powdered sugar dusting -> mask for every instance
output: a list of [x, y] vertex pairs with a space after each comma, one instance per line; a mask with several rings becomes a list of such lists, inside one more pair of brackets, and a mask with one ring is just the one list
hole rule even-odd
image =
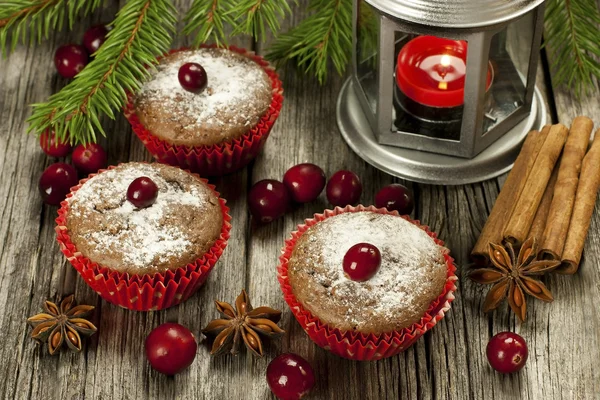
[[[233, 123], [243, 126], [253, 125], [271, 102], [255, 106], [265, 108], [261, 111], [253, 108], [260, 93], [269, 93], [271, 89], [268, 77], [259, 65], [227, 50], [217, 49], [199, 49], [175, 53], [160, 64], [158, 70], [148, 82], [141, 88], [140, 97], [145, 101], [158, 102], [173, 113], [186, 115], [186, 129], [213, 128]], [[199, 93], [192, 93], [183, 89], [178, 80], [178, 72], [181, 65], [191, 62], [198, 63], [205, 69], [208, 83], [206, 89]]]
[[[190, 249], [193, 244], [182, 227], [163, 223], [179, 207], [195, 207], [200, 214], [207, 205], [207, 193], [193, 186], [185, 190], [175, 181], [168, 181], [159, 174], [157, 169], [150, 164], [130, 163], [102, 173], [88, 180], [75, 194], [70, 200], [70, 214], [74, 216], [99, 217], [99, 226], [92, 231], [83, 232], [83, 238], [94, 246], [96, 252], [119, 255], [125, 263], [139, 267], [156, 265]], [[155, 203], [149, 207], [137, 210], [126, 198], [128, 186], [133, 180], [142, 176], [146, 176], [153, 180], [159, 189]]]
[[[400, 310], [409, 312], [423, 306], [421, 298], [431, 296], [433, 283], [432, 274], [447, 270], [442, 255], [443, 249], [438, 245], [421, 229], [399, 217], [368, 212], [343, 213], [329, 218], [313, 227], [309, 242], [322, 245], [314, 247], [313, 262], [321, 267], [315, 269], [314, 278], [327, 289], [332, 301], [346, 310], [346, 320], [354, 325], [359, 325], [367, 318], [393, 318]], [[364, 282], [354, 282], [343, 275], [343, 258], [351, 246], [363, 242], [370, 243], [378, 247], [382, 256], [382, 262], [379, 270], [372, 278]]]

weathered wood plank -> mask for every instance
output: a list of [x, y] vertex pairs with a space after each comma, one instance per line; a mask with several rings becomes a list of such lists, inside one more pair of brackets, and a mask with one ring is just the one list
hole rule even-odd
[[[548, 337], [553, 346], [546, 356], [550, 365], [560, 365], [564, 368], [553, 368], [546, 377], [553, 382], [561, 382], [562, 393], [567, 397], [573, 397], [600, 393], [600, 373], [593, 365], [593, 360], [600, 358], [600, 313], [595, 305], [600, 299], [600, 271], [597, 267], [600, 261], [600, 212], [598, 202], [593, 215], [581, 265], [577, 274], [570, 276], [553, 275], [547, 283], [555, 298], [552, 309], [548, 311], [551, 318], [560, 316], [562, 324], [548, 324]], [[595, 123], [595, 130], [600, 128], [600, 90], [597, 81], [589, 92], [579, 97], [568, 87], [553, 85], [554, 101], [558, 120], [568, 126], [576, 116], [583, 115], [590, 117]], [[549, 65], [561, 61], [554, 59], [549, 55]], [[570, 379], [564, 379], [566, 375]]]
[[[35, 396], [40, 391], [54, 395], [60, 386], [55, 385], [45, 388], [37, 383], [39, 376], [54, 374], [58, 364], [58, 358], [39, 358], [39, 352], [27, 335], [29, 330], [24, 323], [27, 317], [40, 309], [42, 299], [55, 296], [61, 289], [65, 268], [64, 259], [54, 249], [53, 215], [55, 210], [43, 207], [37, 191], [37, 181], [42, 170], [49, 162], [41, 151], [34, 136], [25, 136], [25, 120], [29, 113], [27, 104], [38, 100], [61, 83], [53, 74], [51, 41], [46, 45], [36, 49], [20, 49], [7, 60], [3, 61], [2, 87], [0, 112], [5, 123], [2, 124], [1, 166], [2, 217], [0, 262], [1, 270], [1, 325], [9, 335], [0, 350], [4, 380], [0, 388], [2, 395], [7, 398]], [[76, 364], [83, 365], [85, 359], [79, 358]]]

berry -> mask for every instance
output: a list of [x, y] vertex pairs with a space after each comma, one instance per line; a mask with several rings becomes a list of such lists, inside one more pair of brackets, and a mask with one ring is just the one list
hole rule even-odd
[[70, 189], [70, 188], [78, 184], [77, 172], [73, 166], [63, 163], [54, 163], [47, 168], [41, 175], [38, 186], [44, 202], [50, 205], [58, 205], [64, 200]]
[[107, 34], [109, 30], [105, 25], [98, 25], [90, 27], [84, 34], [83, 39], [83, 44], [89, 53], [92, 54], [96, 52], [101, 45], [105, 42]]
[[292, 353], [284, 353], [272, 360], [269, 365], [266, 372], [267, 382], [274, 395], [283, 400], [295, 400], [300, 399], [312, 389], [315, 382], [314, 373], [312, 367], [304, 358]]
[[194, 336], [188, 328], [176, 323], [165, 323], [153, 329], [146, 339], [145, 344], [145, 348], [146, 356], [151, 366], [157, 371], [166, 375], [173, 375], [181, 371], [190, 366], [195, 358], [197, 349], [197, 344]]
[[72, 148], [68, 141], [68, 138], [65, 138], [65, 141], [60, 141], [56, 136], [54, 131], [50, 131], [46, 130], [41, 134], [40, 139], [40, 145], [43, 151], [48, 155], [52, 157], [65, 157], [71, 152]]
[[322, 169], [314, 164], [308, 163], [304, 163], [292, 167], [284, 174], [283, 181], [287, 188], [294, 202], [303, 203], [314, 201], [319, 195], [325, 186], [326, 178]]
[[375, 195], [375, 204], [377, 208], [386, 208], [390, 211], [397, 211], [401, 214], [409, 215], [414, 210], [414, 201], [412, 192], [406, 187], [400, 184], [391, 184], [384, 187]]
[[184, 63], [180, 68], [178, 72], [178, 79], [182, 87], [186, 90], [192, 92], [197, 93], [203, 90], [207, 85], [207, 75], [205, 70], [200, 64], [196, 63]]
[[56, 50], [54, 60], [58, 73], [65, 78], [72, 78], [78, 74], [88, 63], [88, 55], [85, 48], [83, 46], [75, 44], [68, 44], [60, 47]]
[[345, 275], [351, 280], [360, 282], [368, 280], [374, 276], [381, 264], [381, 255], [379, 249], [374, 245], [367, 243], [358, 243], [351, 247], [346, 253], [343, 260], [343, 267]]
[[158, 192], [158, 186], [149, 178], [144, 176], [135, 179], [129, 186], [127, 192], [127, 197], [128, 201], [138, 208], [143, 208], [151, 206], [156, 200]]
[[288, 192], [284, 184], [276, 180], [265, 179], [258, 182], [252, 187], [248, 195], [248, 204], [252, 215], [263, 223], [268, 223], [284, 215], [289, 206], [290, 200]]
[[349, 204], [356, 204], [360, 199], [362, 191], [362, 185], [358, 176], [353, 172], [345, 170], [340, 170], [331, 176], [327, 184], [326, 191], [327, 198], [330, 203], [335, 206], [345, 206]]
[[88, 174], [97, 172], [98, 170], [107, 166], [107, 155], [103, 148], [98, 144], [92, 144], [85, 145], [78, 145], [74, 150], [72, 156], [72, 162], [79, 171], [87, 175]]
[[492, 337], [487, 346], [486, 353], [489, 363], [496, 371], [507, 374], [519, 371], [524, 367], [528, 357], [528, 350], [526, 342], [520, 335], [510, 332], [501, 332]]

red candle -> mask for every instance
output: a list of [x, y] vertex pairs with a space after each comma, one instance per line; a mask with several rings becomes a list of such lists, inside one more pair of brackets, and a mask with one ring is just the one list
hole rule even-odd
[[[396, 81], [398, 86], [406, 96], [415, 101], [426, 106], [446, 108], [461, 106], [464, 101], [464, 91], [466, 68], [467, 45], [466, 41], [458, 41], [432, 36], [418, 36], [407, 43], [401, 50], [398, 55], [396, 71]], [[491, 85], [493, 75], [491, 65], [488, 65], [486, 91]]]

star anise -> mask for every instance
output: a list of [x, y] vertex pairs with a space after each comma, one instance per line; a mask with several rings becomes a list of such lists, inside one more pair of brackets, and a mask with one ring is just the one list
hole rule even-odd
[[537, 260], [537, 247], [535, 241], [530, 238], [524, 242], [517, 256], [513, 247], [509, 242], [505, 247], [490, 242], [488, 251], [492, 265], [488, 268], [482, 268], [474, 270], [469, 274], [470, 278], [476, 282], [484, 284], [493, 284], [487, 295], [484, 304], [484, 313], [494, 309], [506, 298], [511, 308], [522, 322], [526, 317], [526, 304], [524, 292], [538, 299], [548, 302], [554, 301], [552, 295], [547, 288], [537, 277], [553, 270], [561, 263], [555, 260]]
[[213, 343], [211, 354], [216, 355], [229, 351], [233, 354], [238, 354], [241, 340], [256, 356], [263, 356], [263, 349], [261, 335], [270, 338], [279, 337], [285, 332], [277, 324], [281, 317], [280, 311], [267, 307], [260, 307], [253, 309], [246, 291], [242, 290], [235, 302], [235, 310], [230, 303], [215, 301], [216, 307], [223, 318], [212, 320], [202, 332], [208, 336], [216, 336]]
[[95, 333], [97, 329], [92, 323], [85, 318], [94, 310], [95, 306], [83, 305], [76, 306], [74, 296], [70, 295], [62, 300], [59, 307], [54, 302], [46, 301], [43, 307], [46, 312], [35, 315], [27, 319], [27, 322], [34, 328], [31, 333], [31, 337], [35, 340], [41, 343], [48, 342], [48, 350], [51, 355], [55, 354], [60, 347], [66, 342], [67, 346], [72, 350], [78, 352], [82, 350], [82, 337], [88, 337]]

